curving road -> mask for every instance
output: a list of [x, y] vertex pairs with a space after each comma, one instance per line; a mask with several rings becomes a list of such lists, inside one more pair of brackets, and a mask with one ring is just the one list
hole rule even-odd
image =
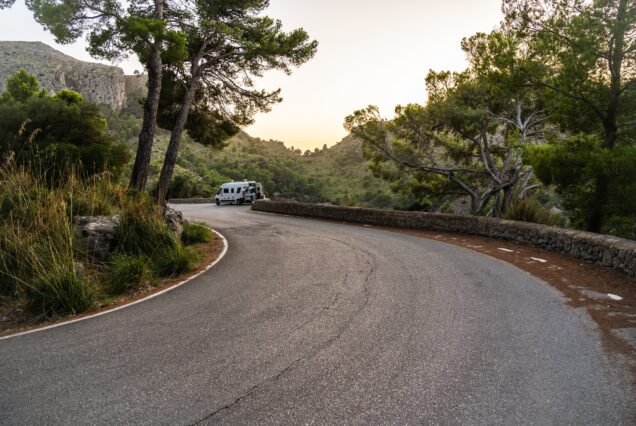
[[594, 324], [585, 311], [567, 307], [560, 293], [512, 266], [477, 253], [438, 242], [377, 230], [252, 212], [241, 206], [181, 205], [184, 215], [209, 222], [229, 239], [230, 249], [225, 258], [207, 274], [165, 295], [111, 314], [53, 329], [0, 341], [0, 424], [302, 424], [616, 424], [633, 422], [634, 396], [629, 387], [627, 371], [609, 361]]

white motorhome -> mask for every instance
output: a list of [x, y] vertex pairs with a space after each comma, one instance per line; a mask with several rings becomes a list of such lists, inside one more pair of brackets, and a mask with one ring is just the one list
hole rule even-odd
[[255, 196], [252, 201], [265, 198], [265, 195], [263, 190], [262, 185], [260, 182], [252, 181], [247, 181], [250, 187], [254, 189]]
[[242, 204], [246, 202], [251, 202], [255, 197], [255, 190], [253, 195], [248, 182], [229, 182], [221, 185], [215, 197], [215, 202], [217, 206], [223, 203], [227, 203]]

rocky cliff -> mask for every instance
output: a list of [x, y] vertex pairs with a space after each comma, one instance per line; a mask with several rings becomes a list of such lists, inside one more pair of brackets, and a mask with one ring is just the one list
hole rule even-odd
[[88, 101], [98, 104], [106, 104], [115, 109], [125, 108], [128, 104], [126, 92], [126, 79], [123, 71], [118, 67], [80, 61], [62, 53], [41, 42], [0, 41], [0, 92], [4, 91], [7, 78], [22, 68], [37, 76], [41, 86], [52, 92], [67, 88], [81, 93]]

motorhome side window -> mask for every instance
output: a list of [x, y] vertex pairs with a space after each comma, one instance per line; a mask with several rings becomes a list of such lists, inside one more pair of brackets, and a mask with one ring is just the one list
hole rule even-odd
[[227, 188], [223, 188], [223, 193], [227, 194], [228, 192], [229, 194], [229, 189]]

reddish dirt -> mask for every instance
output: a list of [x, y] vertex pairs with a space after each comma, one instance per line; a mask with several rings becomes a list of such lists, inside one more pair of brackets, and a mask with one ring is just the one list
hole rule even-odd
[[20, 332], [27, 331], [92, 315], [133, 302], [159, 292], [192, 276], [203, 270], [220, 256], [223, 249], [223, 239], [216, 237], [212, 242], [191, 246], [202, 256], [198, 267], [193, 271], [165, 279], [153, 285], [148, 284], [118, 296], [97, 306], [93, 309], [78, 315], [72, 315], [61, 317], [44, 319], [29, 313], [25, 306], [8, 303], [4, 304], [0, 301], [0, 318], [5, 318], [0, 324], [0, 337]]

